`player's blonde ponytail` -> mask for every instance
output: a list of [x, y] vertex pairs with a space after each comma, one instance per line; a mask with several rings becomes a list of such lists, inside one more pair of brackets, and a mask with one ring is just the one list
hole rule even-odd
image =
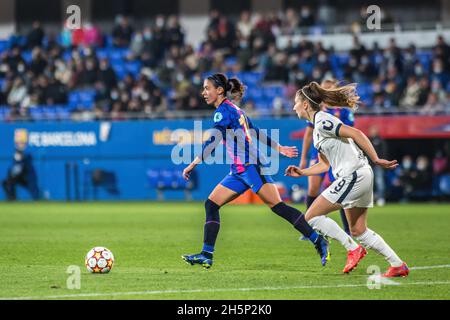
[[323, 103], [333, 108], [338, 107], [348, 107], [354, 110], [357, 109], [360, 97], [358, 95], [356, 91], [356, 83], [353, 83], [341, 86], [337, 85], [333, 88], [326, 89], [321, 86], [316, 82], [312, 82], [301, 89], [302, 90], [297, 91], [297, 94], [307, 99], [310, 103], [311, 107], [315, 110], [320, 110], [320, 104]]

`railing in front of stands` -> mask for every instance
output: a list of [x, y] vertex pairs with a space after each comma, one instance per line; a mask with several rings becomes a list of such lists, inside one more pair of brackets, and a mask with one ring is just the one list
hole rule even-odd
[[[106, 114], [100, 116], [91, 111], [82, 111], [69, 114], [65, 113], [63, 115], [41, 113], [38, 118], [31, 115], [20, 115], [16, 116], [2, 115], [0, 122], [12, 122], [69, 121], [81, 122], [92, 121], [110, 121], [141, 120], [164, 119], [170, 120], [175, 119], [204, 119], [211, 118], [213, 113], [213, 109], [209, 110], [193, 111], [167, 111], [163, 113], [126, 112], [115, 114]], [[366, 108], [356, 110], [355, 115], [376, 116], [384, 115], [411, 116], [429, 116], [450, 115], [450, 109], [435, 112], [415, 110], [405, 110], [404, 108], [374, 109], [367, 109]], [[289, 110], [275, 111], [271, 110], [259, 111], [245, 110], [248, 116], [255, 119], [262, 118], [282, 118], [295, 117], [294, 112]]]

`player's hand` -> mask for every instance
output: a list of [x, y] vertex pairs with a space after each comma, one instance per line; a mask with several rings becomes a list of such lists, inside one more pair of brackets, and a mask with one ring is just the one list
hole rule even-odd
[[293, 158], [298, 156], [298, 151], [297, 147], [293, 146], [281, 146], [280, 144], [279, 149], [279, 153], [289, 158]]
[[292, 165], [290, 165], [285, 171], [285, 176], [296, 177], [298, 177], [302, 176], [301, 169], [299, 167]]
[[391, 161], [383, 159], [378, 159], [374, 161], [376, 165], [378, 165], [385, 169], [391, 169], [389, 170], [395, 169], [398, 165], [398, 164], [397, 160], [393, 160]]
[[184, 179], [187, 181], [190, 179], [190, 173], [192, 172], [193, 168], [194, 167], [189, 166], [184, 169], [182, 174]]

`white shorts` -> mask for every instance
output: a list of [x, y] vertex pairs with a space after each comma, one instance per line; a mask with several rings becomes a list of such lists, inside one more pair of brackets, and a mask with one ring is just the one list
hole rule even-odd
[[373, 187], [374, 175], [372, 169], [369, 165], [363, 167], [356, 170], [350, 175], [336, 179], [322, 194], [325, 198], [332, 203], [338, 203], [342, 205], [344, 209], [356, 207], [365, 208], [373, 207]]

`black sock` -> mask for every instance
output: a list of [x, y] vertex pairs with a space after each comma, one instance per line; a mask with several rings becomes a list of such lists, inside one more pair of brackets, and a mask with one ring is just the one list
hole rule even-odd
[[298, 210], [285, 204], [284, 202], [281, 202], [271, 208], [272, 211], [283, 218], [290, 222], [294, 227], [296, 229], [301, 232], [304, 236], [308, 238], [314, 242], [317, 237], [317, 233], [313, 229], [306, 221], [304, 215]]
[[314, 201], [317, 197], [310, 196], [308, 195], [306, 199], [306, 208], [309, 208]]
[[208, 199], [205, 201], [206, 221], [204, 227], [204, 243], [202, 253], [206, 252], [212, 255], [214, 251], [214, 247], [220, 227], [220, 219], [219, 210], [220, 206], [219, 206], [212, 201]]
[[351, 234], [350, 231], [348, 222], [345, 214], [345, 210], [344, 209], [340, 209], [340, 214], [344, 229], [345, 232], [350, 235]]

